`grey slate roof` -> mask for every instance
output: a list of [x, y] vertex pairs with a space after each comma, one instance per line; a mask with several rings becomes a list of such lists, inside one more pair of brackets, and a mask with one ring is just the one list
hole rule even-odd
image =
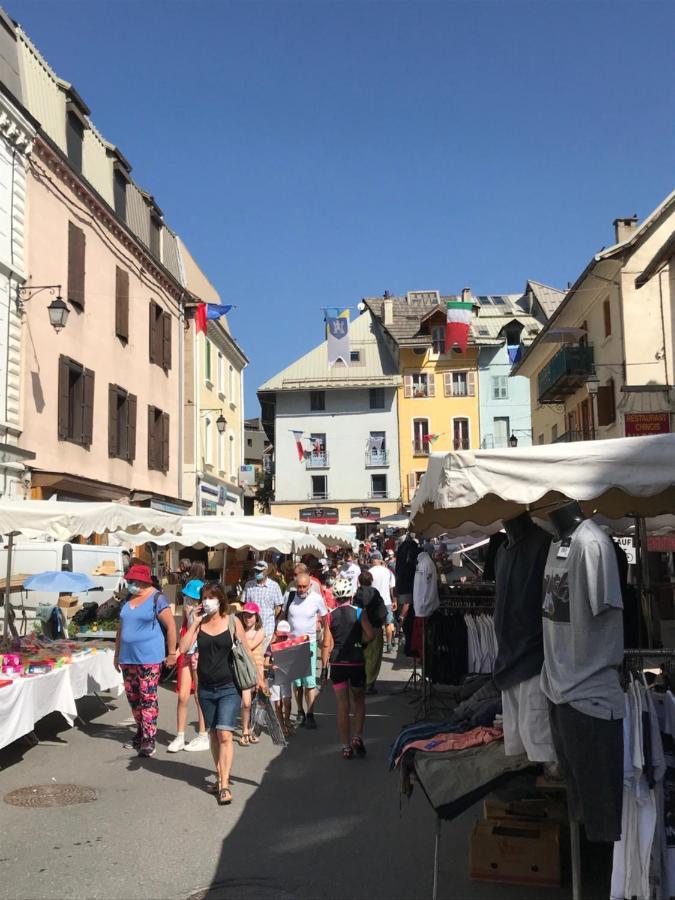
[[565, 291], [561, 291], [552, 287], [528, 279], [527, 285], [532, 291], [536, 299], [539, 303], [548, 320], [552, 316], [565, 297]]

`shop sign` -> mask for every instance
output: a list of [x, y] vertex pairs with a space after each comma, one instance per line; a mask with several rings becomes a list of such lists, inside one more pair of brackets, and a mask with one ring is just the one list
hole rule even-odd
[[201, 501], [201, 514], [204, 516], [217, 516], [217, 503], [214, 501], [203, 499]]
[[226, 504], [227, 498], [227, 490], [225, 486], [220, 486], [218, 490], [218, 505], [223, 506]]
[[337, 508], [325, 507], [313, 507], [309, 508], [304, 508], [299, 510], [299, 517], [301, 521], [311, 522], [319, 524], [337, 524], [339, 520], [339, 513]]
[[255, 485], [255, 467], [251, 464], [239, 466], [239, 482], [240, 486], [246, 485], [251, 486]]
[[659, 413], [629, 413], [625, 414], [625, 436], [642, 436], [667, 433], [670, 433], [670, 412], [661, 412]]
[[362, 507], [355, 507], [351, 508], [351, 518], [357, 518], [368, 519], [374, 521], [378, 521], [382, 512], [379, 507], [370, 507], [364, 506]]
[[635, 565], [637, 561], [634, 537], [614, 537], [613, 539], [621, 549], [623, 549], [627, 556], [628, 565]]
[[649, 552], [675, 553], [675, 535], [669, 535], [665, 536], [656, 536], [648, 537], [647, 542], [647, 548]]

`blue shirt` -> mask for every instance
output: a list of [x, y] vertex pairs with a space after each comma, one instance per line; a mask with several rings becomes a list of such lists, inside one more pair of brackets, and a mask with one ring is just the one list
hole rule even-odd
[[121, 633], [119, 655], [119, 664], [138, 665], [150, 665], [162, 663], [166, 655], [164, 630], [157, 617], [163, 610], [170, 607], [165, 595], [153, 593], [139, 606], [134, 609], [129, 601], [123, 605], [120, 612], [120, 621]]

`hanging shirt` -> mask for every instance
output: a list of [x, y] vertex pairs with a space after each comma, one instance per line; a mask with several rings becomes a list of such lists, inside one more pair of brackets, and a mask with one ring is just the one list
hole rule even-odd
[[592, 520], [585, 520], [575, 529], [568, 547], [561, 542], [552, 542], [548, 555], [544, 578], [542, 614], [543, 620], [544, 662], [541, 677], [541, 690], [555, 704], [569, 703], [581, 713], [605, 719], [624, 717], [624, 700], [617, 669], [623, 662], [623, 630], [621, 590], [617, 562], [610, 538]]
[[416, 616], [427, 617], [437, 610], [440, 605], [437, 580], [437, 571], [433, 560], [426, 551], [422, 551], [417, 558], [413, 587], [413, 603]]

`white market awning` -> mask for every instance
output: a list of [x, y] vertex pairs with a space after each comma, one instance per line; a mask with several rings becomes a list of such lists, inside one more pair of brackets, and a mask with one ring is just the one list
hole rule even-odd
[[488, 526], [495, 530], [498, 523], [526, 511], [543, 514], [569, 500], [578, 500], [587, 514], [598, 512], [612, 519], [630, 515], [657, 516], [675, 510], [675, 433], [652, 436], [566, 443], [494, 450], [463, 451], [431, 455], [426, 473], [412, 499], [411, 520], [415, 531], [423, 535], [465, 526], [467, 531]]
[[238, 516], [232, 517], [241, 521], [252, 521], [257, 524], [265, 525], [282, 530], [298, 532], [304, 532], [319, 538], [327, 546], [351, 547], [356, 539], [355, 529], [351, 525], [325, 524], [306, 522], [295, 519], [288, 519], [278, 516], [266, 515], [251, 517]]

